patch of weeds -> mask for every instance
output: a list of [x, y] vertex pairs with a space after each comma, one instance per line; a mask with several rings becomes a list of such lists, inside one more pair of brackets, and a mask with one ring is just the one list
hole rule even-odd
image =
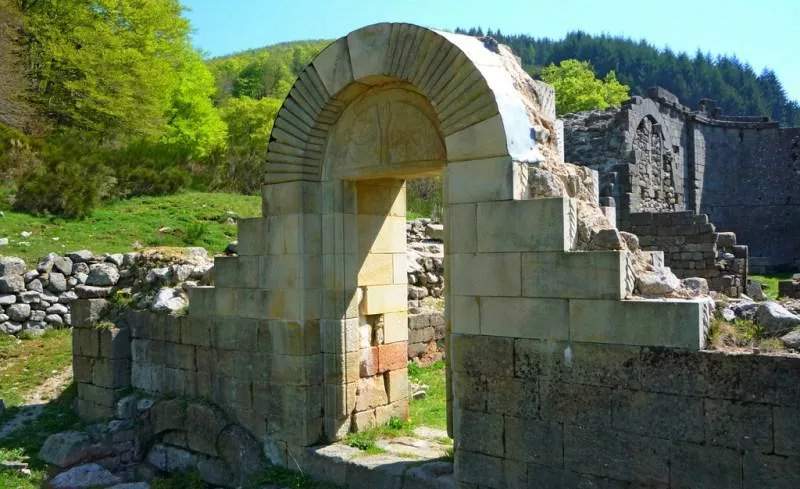
[[709, 329], [708, 338], [709, 342], [714, 348], [721, 349], [728, 347], [742, 348], [755, 346], [758, 342], [764, 340], [764, 328], [749, 320], [737, 320], [730, 322], [717, 318], [712, 323]]
[[252, 479], [246, 486], [249, 489], [257, 489], [267, 485], [274, 485], [291, 489], [341, 489], [337, 486], [316, 482], [302, 474], [284, 468], [272, 466]]
[[435, 440], [437, 443], [445, 445], [453, 445], [453, 439], [449, 437], [437, 437]]
[[181, 317], [188, 316], [189, 312], [189, 305], [187, 304], [182, 307], [174, 312], [174, 316]]
[[100, 330], [108, 330], [113, 329], [117, 326], [111, 321], [105, 320], [104, 321], [100, 321], [96, 323], [95, 322], [94, 328]]
[[348, 434], [343, 441], [347, 445], [351, 447], [356, 448], [365, 452], [368, 454], [377, 454], [382, 453], [385, 451], [376, 445], [379, 433], [377, 429], [372, 429]]
[[196, 471], [190, 471], [192, 472], [172, 474], [166, 477], [161, 477], [154, 479], [151, 483], [151, 487], [154, 489], [206, 489], [207, 486]]
[[772, 353], [785, 351], [786, 350], [785, 346], [782, 341], [778, 338], [766, 338], [758, 341], [757, 346], [761, 352]]
[[198, 244], [205, 235], [207, 231], [207, 227], [206, 223], [202, 222], [195, 222], [189, 224], [184, 231], [184, 235], [183, 239], [184, 243], [191, 245]]
[[446, 461], [453, 462], [454, 460], [454, 447], [451, 446], [446, 449], [445, 453], [444, 458]]
[[27, 458], [23, 449], [21, 448], [0, 448], [0, 462], [13, 461], [17, 461], [22, 460]]
[[132, 293], [130, 289], [121, 289], [116, 291], [109, 299], [110, 304], [120, 309], [128, 308], [133, 302], [133, 297]]
[[382, 438], [393, 438], [401, 436], [413, 436], [413, 427], [410, 421], [405, 421], [399, 418], [392, 417], [387, 424], [362, 431], [348, 434], [343, 441], [347, 445], [363, 451], [367, 454], [378, 454], [386, 452], [383, 449], [377, 446], [377, 441]]

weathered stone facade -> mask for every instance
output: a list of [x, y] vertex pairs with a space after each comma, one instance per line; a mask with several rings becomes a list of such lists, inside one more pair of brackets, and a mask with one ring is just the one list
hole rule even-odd
[[689, 211], [707, 214], [718, 229], [735, 232], [740, 242], [750, 246], [751, 270], [756, 273], [800, 267], [800, 199], [796, 190], [800, 187], [800, 128], [782, 129], [776, 123], [760, 117], [733, 117], [721, 115], [711, 101], [704, 101], [698, 111], [693, 111], [682, 105], [674, 95], [660, 88], [652, 88], [646, 98], [634, 97], [619, 108], [571, 114], [564, 117], [565, 159], [600, 171], [601, 196], [616, 199], [619, 229], [628, 230], [630, 214], [645, 212], [672, 212]]
[[706, 279], [711, 290], [719, 291], [731, 297], [737, 297], [746, 291], [747, 279], [748, 247], [744, 245], [737, 245], [736, 235], [732, 233], [718, 233], [706, 214], [695, 214], [689, 211], [664, 213], [639, 213], [630, 215], [628, 221], [628, 230], [638, 236], [641, 248], [645, 250], [663, 250], [665, 262], [678, 277], [698, 277]]
[[[533, 487], [552, 488], [607, 487], [791, 489], [800, 486], [800, 450], [797, 418], [800, 414], [800, 392], [795, 386], [800, 373], [800, 358], [688, 351], [679, 349], [483, 335], [457, 335], [453, 338], [451, 363], [459, 400], [455, 415], [457, 434], [455, 472], [466, 488], [504, 488]], [[492, 351], [491, 357], [478, 353]]]

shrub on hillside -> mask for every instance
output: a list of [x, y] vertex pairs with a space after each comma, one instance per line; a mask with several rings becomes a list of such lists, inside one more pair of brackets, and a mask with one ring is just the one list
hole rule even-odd
[[144, 140], [135, 142], [119, 149], [106, 151], [105, 159], [113, 167], [118, 184], [113, 198], [124, 198], [147, 195], [166, 195], [175, 193], [189, 186], [192, 182], [192, 176], [189, 170], [189, 165], [191, 161], [191, 150], [180, 145], [161, 142], [153, 142]]
[[12, 181], [26, 170], [32, 167], [35, 162], [35, 142], [22, 132], [16, 129], [0, 123], [0, 182], [7, 181]]
[[17, 210], [37, 214], [57, 214], [70, 218], [82, 218], [88, 215], [113, 185], [113, 179], [95, 154], [71, 155], [64, 153], [43, 155], [42, 161], [24, 173], [17, 182], [17, 189], [13, 207]]

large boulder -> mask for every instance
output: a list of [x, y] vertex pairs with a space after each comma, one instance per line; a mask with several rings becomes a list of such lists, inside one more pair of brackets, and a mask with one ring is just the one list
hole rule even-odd
[[18, 303], [10, 306], [6, 309], [6, 313], [9, 317], [11, 321], [18, 322], [22, 322], [28, 319], [31, 315], [31, 306], [28, 304], [22, 303]]
[[109, 486], [121, 483], [122, 479], [101, 466], [97, 464], [93, 463], [74, 467], [67, 471], [61, 473], [48, 482], [48, 486], [54, 489], [84, 489]]
[[26, 266], [24, 261], [18, 257], [6, 256], [0, 256], [0, 276], [15, 275], [24, 275]]
[[681, 287], [681, 281], [667, 268], [663, 268], [658, 270], [639, 274], [636, 279], [636, 288], [641, 295], [654, 297], [664, 296], [674, 292]]
[[159, 290], [154, 299], [151, 307], [153, 311], [162, 312], [168, 312], [172, 313], [180, 310], [188, 304], [180, 289], [163, 287]]
[[100, 263], [91, 266], [89, 274], [86, 280], [86, 285], [93, 286], [104, 287], [113, 286], [119, 281], [120, 275], [117, 267], [110, 263]]
[[748, 280], [746, 288], [746, 294], [754, 300], [759, 302], [768, 300], [768, 297], [764, 294], [763, 289], [762, 283], [756, 280]]
[[90, 455], [91, 440], [86, 432], [68, 431], [49, 436], [40, 450], [38, 456], [43, 462], [63, 468], [70, 467], [84, 461], [89, 460]]
[[800, 328], [799, 328], [781, 337], [781, 340], [787, 348], [796, 349], [800, 349]]
[[762, 327], [769, 335], [784, 334], [800, 326], [800, 318], [790, 312], [780, 304], [774, 301], [768, 301], [759, 305], [756, 315], [756, 323]]
[[93, 260], [95, 255], [89, 250], [81, 250], [69, 253], [68, 252], [67, 257], [74, 263], [85, 263]]
[[13, 294], [21, 292], [25, 290], [25, 284], [24, 279], [22, 275], [4, 275], [0, 277], [0, 294]]

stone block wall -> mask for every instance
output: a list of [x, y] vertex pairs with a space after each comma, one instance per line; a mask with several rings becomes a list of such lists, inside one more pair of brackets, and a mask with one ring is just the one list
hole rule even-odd
[[[800, 487], [800, 432], [796, 421], [800, 415], [800, 393], [795, 384], [800, 375], [800, 358], [698, 351], [642, 346], [475, 335], [457, 335], [453, 337], [452, 375], [458, 393], [455, 417], [457, 438], [455, 470], [463, 488], [486, 488], [545, 487], [554, 489], [582, 487], [648, 487], [708, 489], [733, 488], [754, 489], [758, 488], [787, 489]], [[491, 357], [478, 353], [492, 351]]]
[[416, 313], [409, 313], [408, 320], [409, 329], [408, 346], [408, 359], [423, 364], [428, 364], [443, 359], [445, 355], [446, 327], [444, 312], [438, 311], [423, 310]]
[[116, 403], [131, 384], [131, 372], [132, 362], [130, 345], [131, 339], [129, 327], [99, 321], [109, 305], [105, 299], [81, 299], [72, 302], [72, 311], [74, 326], [72, 337], [73, 345], [73, 373], [78, 392], [77, 409], [80, 416], [85, 419], [94, 420], [109, 418], [113, 415]]
[[748, 268], [748, 246], [736, 245], [736, 235], [730, 232], [718, 233], [706, 214], [696, 215], [692, 212], [677, 212], [675, 213], [644, 213], [630, 214], [623, 227], [638, 236], [640, 245], [643, 250], [663, 250], [665, 263], [679, 278], [696, 277], [706, 278], [711, 289], [736, 298], [746, 291]]

